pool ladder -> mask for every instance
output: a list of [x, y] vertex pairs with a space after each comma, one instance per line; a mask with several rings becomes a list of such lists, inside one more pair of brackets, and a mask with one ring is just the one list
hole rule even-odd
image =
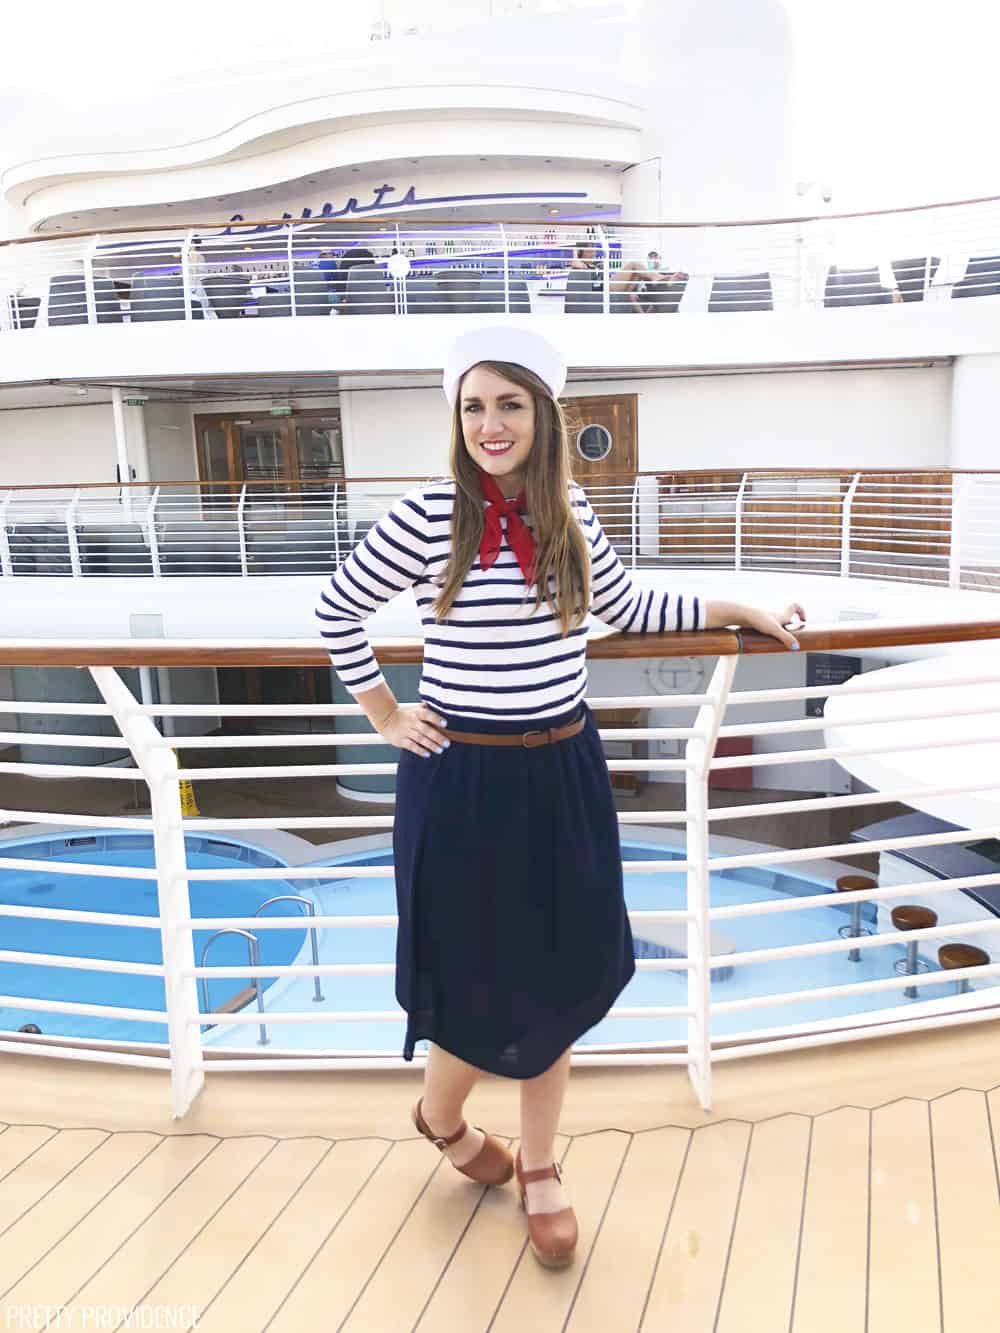
[[[256, 935], [240, 928], [231, 927], [219, 930], [208, 939], [202, 951], [200, 965], [204, 967], [208, 951], [215, 940], [226, 935], [238, 935], [247, 940], [250, 968], [259, 968], [259, 941]], [[268, 907], [276, 902], [287, 901], [300, 904], [309, 916], [315, 916], [315, 904], [306, 897], [299, 895], [277, 895], [267, 900], [256, 909], [254, 915], [258, 916]], [[259, 977], [254, 977], [252, 984], [259, 1014], [264, 1014], [263, 993]], [[318, 938], [315, 926], [309, 926], [313, 966], [318, 966]], [[205, 1013], [209, 1013], [208, 977], [200, 977], [202, 1000], [202, 1008]], [[319, 975], [314, 975], [314, 1003], [324, 1000]], [[263, 1045], [269, 1044], [266, 1025], [261, 1021], [258, 1044]]]

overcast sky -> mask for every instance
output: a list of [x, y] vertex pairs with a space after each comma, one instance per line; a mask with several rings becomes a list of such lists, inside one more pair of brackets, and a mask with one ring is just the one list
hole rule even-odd
[[[793, 46], [792, 95], [792, 169], [796, 178], [818, 180], [834, 189], [833, 210], [885, 206], [1000, 192], [1000, 174], [992, 129], [998, 122], [996, 53], [1000, 46], [1000, 8], [984, 0], [783, 0], [790, 19]], [[289, 67], [314, 43], [364, 44], [373, 20], [412, 13], [417, 21], [434, 22], [449, 12], [452, 21], [488, 11], [489, 0], [363, 0], [335, 7], [326, 0], [302, 0], [283, 11], [270, 0], [242, 0], [237, 7], [191, 0], [172, 0], [169, 5], [139, 6], [132, 0], [104, 0], [87, 4], [56, 0], [56, 6], [9, 6], [4, 18], [5, 61], [0, 81], [0, 159], [6, 160], [4, 129], [26, 111], [22, 87], [84, 115], [88, 95], [104, 100], [111, 86], [130, 93], [194, 72], [288, 53]], [[606, 7], [608, 0], [540, 0], [541, 7], [556, 10]], [[808, 212], [821, 210], [818, 189], [804, 199]], [[497, 13], [513, 7], [517, 0], [493, 0]]]

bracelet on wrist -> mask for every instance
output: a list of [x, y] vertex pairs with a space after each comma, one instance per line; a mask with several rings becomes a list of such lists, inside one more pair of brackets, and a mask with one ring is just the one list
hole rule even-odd
[[399, 708], [398, 702], [389, 713], [380, 721], [374, 724], [376, 730], [380, 732], [382, 728]]

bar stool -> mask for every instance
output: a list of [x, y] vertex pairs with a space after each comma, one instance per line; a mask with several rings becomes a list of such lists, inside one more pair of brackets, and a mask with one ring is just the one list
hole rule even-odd
[[[938, 960], [941, 968], [946, 970], [987, 965], [991, 961], [989, 953], [974, 945], [958, 943], [941, 946], [938, 951]], [[970, 988], [969, 978], [962, 978], [956, 982], [956, 994], [967, 993]]]
[[[933, 910], [919, 905], [902, 905], [892, 910], [891, 917], [893, 925], [901, 931], [914, 931], [932, 927], [937, 924], [938, 916]], [[905, 958], [895, 961], [894, 968], [897, 973], [913, 976], [922, 971], [929, 971], [929, 964], [918, 958], [918, 945], [915, 940], [907, 941]], [[916, 986], [909, 986], [904, 989], [904, 995], [908, 998], [916, 998], [918, 993]]]
[[[878, 888], [878, 881], [870, 876], [858, 874], [852, 874], [839, 877], [836, 882], [837, 892], [856, 892]], [[838, 932], [841, 938], [857, 938], [863, 935], [871, 935], [871, 930], [861, 927], [861, 902], [851, 903], [851, 923], [841, 927]], [[861, 962], [861, 951], [855, 947], [848, 952], [847, 959], [851, 962]]]

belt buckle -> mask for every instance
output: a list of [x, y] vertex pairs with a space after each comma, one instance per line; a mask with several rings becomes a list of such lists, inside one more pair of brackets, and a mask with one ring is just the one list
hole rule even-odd
[[[537, 748], [542, 745], [548, 743], [549, 730], [533, 730], [522, 734], [522, 748]], [[540, 737], [545, 738], [540, 740], [533, 740], [529, 738]]]

